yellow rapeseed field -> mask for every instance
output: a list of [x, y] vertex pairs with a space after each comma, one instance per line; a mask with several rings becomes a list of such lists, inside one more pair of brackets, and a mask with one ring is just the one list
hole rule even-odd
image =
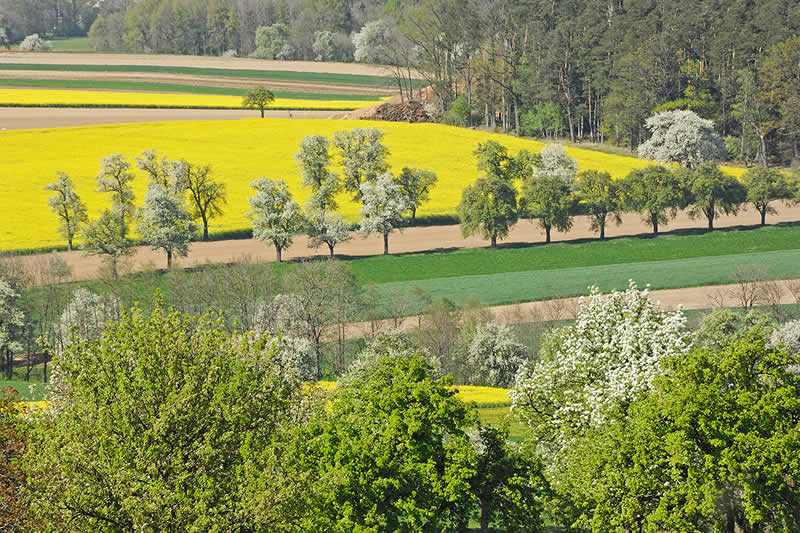
[[[531, 140], [442, 125], [310, 119], [252, 119], [243, 120], [166, 122], [0, 132], [0, 216], [4, 222], [0, 229], [0, 250], [32, 248], [64, 244], [57, 233], [57, 219], [46, 207], [50, 193], [43, 188], [55, 180], [57, 171], [64, 171], [71, 176], [92, 218], [109, 205], [108, 195], [97, 193], [95, 179], [101, 158], [114, 153], [122, 153], [133, 163], [134, 157], [147, 149], [154, 149], [172, 159], [184, 158], [193, 162], [211, 165], [215, 175], [228, 186], [228, 201], [224, 216], [211, 221], [210, 232], [251, 227], [246, 215], [251, 181], [261, 176], [285, 180], [298, 201], [305, 202], [310, 192], [303, 187], [294, 156], [302, 138], [310, 133], [330, 136], [337, 130], [374, 126], [386, 132], [385, 143], [391, 152], [389, 163], [395, 173], [405, 166], [434, 170], [440, 178], [429, 199], [419, 210], [417, 215], [454, 214], [463, 189], [479, 176], [472, 153], [478, 143], [493, 139], [505, 145], [514, 153], [523, 148], [539, 152], [544, 143]], [[577, 148], [567, 148], [568, 152], [577, 159], [580, 169], [600, 169], [620, 178], [632, 169], [647, 166], [646, 161]], [[340, 203], [342, 212], [351, 219], [356, 219], [358, 206], [344, 193]], [[134, 190], [140, 204], [146, 187], [146, 178], [138, 170]]]
[[[490, 406], [498, 408], [506, 408], [512, 403], [508, 395], [510, 389], [499, 388], [480, 386], [458, 385], [453, 387], [456, 391], [456, 397], [465, 402], [474, 402], [479, 406]], [[325, 390], [331, 390], [336, 386], [336, 382], [332, 381], [320, 381], [316, 384]]]
[[[39, 89], [0, 89], [0, 105], [33, 105], [86, 106], [93, 105], [97, 106], [188, 107], [241, 108], [242, 98], [237, 96], [127, 92], [76, 90]], [[281, 109], [316, 109], [351, 110], [374, 105], [376, 101], [320, 100], [310, 100], [277, 98], [269, 107]]]

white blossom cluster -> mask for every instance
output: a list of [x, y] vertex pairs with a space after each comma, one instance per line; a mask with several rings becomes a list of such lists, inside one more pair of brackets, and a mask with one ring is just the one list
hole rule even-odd
[[646, 120], [646, 126], [652, 133], [652, 137], [640, 145], [638, 149], [638, 156], [643, 159], [650, 159], [660, 162], [676, 162], [683, 167], [693, 168], [705, 161], [727, 160], [727, 149], [721, 137], [714, 131], [712, 122], [702, 118], [692, 111], [682, 110], [676, 110], [657, 113]]
[[73, 292], [72, 298], [61, 314], [57, 327], [58, 341], [62, 352], [71, 341], [86, 341], [98, 339], [103, 332], [107, 321], [118, 319], [120, 315], [120, 302], [118, 298], [112, 297], [102, 297], [84, 288], [79, 288]]
[[393, 182], [391, 174], [387, 172], [379, 176], [375, 182], [363, 182], [360, 187], [363, 205], [358, 212], [363, 216], [360, 222], [360, 230], [367, 234], [388, 234], [402, 222], [402, 215], [409, 207], [408, 200], [397, 184]]
[[526, 347], [517, 341], [509, 326], [492, 323], [482, 323], [477, 326], [476, 333], [469, 345], [466, 357], [473, 372], [473, 380], [478, 383], [494, 387], [506, 387], [512, 384], [518, 371], [528, 360]]
[[632, 280], [627, 291], [603, 295], [597, 287], [592, 287], [590, 297], [581, 299], [576, 323], [557, 331], [548, 341], [538, 361], [521, 369], [516, 378], [515, 389], [510, 393], [513, 411], [541, 434], [564, 445], [570, 434], [603, 423], [612, 412], [624, 413], [625, 406], [651, 387], [655, 378], [662, 372], [661, 361], [666, 358], [688, 353], [692, 340], [686, 326], [686, 319], [682, 311], [665, 312], [649, 298], [648, 289], [640, 290]]
[[783, 324], [774, 331], [770, 337], [769, 346], [771, 348], [784, 350], [792, 355], [800, 354], [800, 320], [795, 320]]
[[310, 381], [316, 379], [315, 355], [311, 342], [307, 339], [295, 337], [281, 337], [273, 337], [272, 345], [277, 345], [277, 352], [280, 363], [283, 367], [292, 369], [296, 374], [298, 378], [304, 381]]
[[13, 333], [14, 329], [22, 326], [24, 322], [24, 313], [16, 305], [16, 300], [19, 296], [8, 283], [0, 278], [0, 349], [9, 349], [12, 351], [22, 351], [22, 346], [17, 342], [12, 340]]
[[553, 143], [543, 147], [540, 153], [541, 159], [541, 163], [533, 172], [534, 176], [560, 177], [566, 179], [573, 179], [578, 169], [577, 161], [569, 155], [561, 144]]

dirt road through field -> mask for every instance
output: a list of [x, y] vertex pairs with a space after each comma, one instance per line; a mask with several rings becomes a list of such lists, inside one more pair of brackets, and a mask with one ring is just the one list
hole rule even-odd
[[[487, 241], [477, 237], [463, 238], [458, 225], [415, 227], [392, 233], [389, 239], [390, 253], [403, 253], [487, 246]], [[275, 261], [274, 248], [256, 240], [245, 239], [210, 242], [198, 242], [192, 243], [188, 257], [176, 260], [177, 265], [184, 268], [209, 263], [231, 263], [245, 256], [255, 261]], [[98, 256], [83, 256], [80, 251], [58, 253], [71, 268], [74, 280], [91, 279], [97, 277], [102, 263]], [[377, 236], [365, 237], [357, 235], [351, 240], [336, 247], [337, 255], [362, 256], [381, 254], [383, 247], [382, 238]], [[512, 245], [520, 243], [541, 243], [544, 239], [544, 232], [532, 221], [522, 221], [514, 227], [509, 237], [500, 245]], [[148, 247], [139, 247], [131, 260], [130, 270], [135, 271], [156, 268], [164, 268], [166, 261], [163, 253], [154, 251]], [[612, 225], [606, 229], [608, 237], [649, 233], [649, 229], [637, 214], [628, 213], [623, 216], [623, 223], [619, 226]], [[596, 234], [590, 231], [587, 217], [576, 217], [574, 227], [569, 233], [553, 232], [552, 238], [554, 242], [568, 240], [596, 238]], [[308, 238], [299, 235], [292, 246], [283, 252], [283, 259], [295, 259], [327, 254], [327, 249], [308, 249]], [[736, 217], [724, 216], [717, 220], [716, 227], [746, 226], [755, 225], [759, 222], [758, 213], [748, 207]], [[778, 215], [770, 216], [768, 221], [772, 223], [800, 221], [800, 207], [777, 204]], [[679, 229], [703, 227], [704, 220], [692, 220], [682, 212], [676, 219], [661, 230], [666, 231]], [[33, 255], [21, 258], [26, 264], [40, 261], [42, 257]]]
[[[22, 129], [72, 127], [107, 124], [199, 120], [233, 120], [258, 117], [258, 111], [250, 110], [163, 109], [112, 109], [98, 108], [94, 109], [80, 108], [0, 108], [0, 131]], [[295, 118], [326, 119], [336, 117], [341, 111], [304, 111], [292, 110], [291, 115]], [[276, 118], [286, 118], [290, 113], [285, 110], [265, 111], [265, 117]]]

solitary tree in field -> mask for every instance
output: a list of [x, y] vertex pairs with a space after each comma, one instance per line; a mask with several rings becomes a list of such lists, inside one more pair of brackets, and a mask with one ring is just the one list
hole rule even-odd
[[120, 258], [133, 253], [132, 242], [126, 237], [122, 227], [122, 222], [118, 216], [110, 210], [106, 209], [97, 219], [89, 222], [84, 228], [82, 235], [84, 253], [88, 255], [105, 255], [109, 261], [113, 278], [118, 279], [118, 262]]
[[490, 240], [492, 247], [496, 247], [498, 239], [504, 238], [509, 234], [510, 228], [518, 220], [516, 191], [513, 185], [508, 181], [489, 176], [479, 178], [474, 184], [463, 190], [461, 202], [457, 208], [462, 234], [466, 237], [479, 233], [483, 238]]
[[75, 191], [72, 181], [66, 173], [58, 171], [58, 181], [46, 186], [45, 189], [57, 193], [48, 200], [48, 205], [53, 212], [59, 217], [60, 221], [58, 230], [67, 241], [70, 252], [73, 247], [73, 238], [79, 232], [81, 225], [88, 220], [85, 204], [81, 200], [79, 196]]
[[692, 218], [704, 215], [708, 221], [708, 228], [713, 229], [714, 218], [722, 214], [736, 214], [741, 204], [746, 200], [747, 192], [746, 187], [734, 177], [723, 173], [715, 163], [707, 162], [700, 165], [691, 172], [690, 180], [691, 180], [690, 190], [692, 205], [689, 214]]
[[189, 193], [189, 203], [193, 220], [201, 219], [203, 227], [203, 240], [208, 240], [208, 223], [211, 218], [222, 215], [222, 207], [227, 201], [227, 193], [225, 184], [214, 181], [212, 175], [210, 165], [196, 165], [184, 160], [175, 163], [172, 171], [181, 175], [181, 179]]
[[306, 211], [306, 221], [308, 225], [308, 234], [310, 238], [309, 247], [317, 248], [325, 244], [328, 247], [331, 259], [334, 257], [334, 250], [337, 245], [351, 239], [350, 225], [342, 217], [339, 213], [333, 212], [324, 213], [320, 209], [311, 209]]
[[434, 172], [426, 170], [414, 168], [404, 167], [399, 175], [394, 177], [393, 181], [399, 186], [401, 191], [409, 201], [409, 209], [411, 212], [411, 222], [415, 221], [416, 212], [419, 205], [430, 199], [430, 192], [438, 178]]
[[281, 261], [283, 250], [291, 245], [294, 233], [301, 229], [303, 221], [299, 205], [293, 200], [288, 188], [283, 180], [271, 180], [263, 178], [251, 182], [251, 187], [256, 190], [256, 194], [248, 200], [251, 208], [247, 216], [252, 220], [254, 238], [265, 241], [270, 241], [275, 246], [277, 261]]
[[259, 109], [261, 113], [261, 118], [264, 118], [264, 111], [275, 99], [274, 94], [264, 86], [259, 86], [249, 90], [243, 98], [242, 103], [242, 107]]
[[184, 205], [167, 192], [163, 187], [157, 184], [151, 184], [145, 196], [139, 224], [139, 232], [145, 242], [151, 245], [154, 250], [163, 249], [167, 256], [167, 268], [171, 268], [174, 255], [185, 257], [188, 253], [189, 244], [193, 233], [196, 229], [189, 214]]
[[657, 162], [677, 162], [681, 167], [694, 168], [706, 161], [719, 161], [727, 159], [727, 149], [721, 137], [714, 131], [712, 122], [702, 118], [692, 111], [684, 110], [676, 110], [657, 113], [646, 120], [646, 126], [652, 133], [652, 137], [640, 145], [638, 149], [638, 156], [643, 159], [651, 159]]
[[539, 224], [546, 231], [546, 243], [551, 243], [551, 229], [555, 228], [560, 231], [567, 231], [572, 227], [575, 202], [572, 190], [572, 180], [559, 175], [533, 175], [523, 183], [523, 196], [520, 202], [520, 206], [525, 215], [537, 219]]
[[747, 191], [746, 200], [754, 206], [761, 216], [761, 225], [765, 225], [766, 214], [776, 214], [777, 212], [770, 203], [779, 200], [786, 200], [794, 197], [796, 192], [785, 175], [776, 170], [759, 167], [754, 167], [749, 169], [742, 175], [741, 179]]
[[130, 166], [122, 154], [113, 154], [110, 156], [102, 159], [100, 171], [96, 177], [99, 192], [112, 193], [112, 213], [118, 217], [120, 236], [124, 239], [127, 234], [129, 221], [135, 212], [134, 195], [130, 183], [135, 177], [129, 170]]
[[375, 183], [368, 181], [361, 184], [361, 195], [363, 204], [359, 212], [363, 217], [360, 223], [360, 230], [367, 234], [382, 234], [384, 242], [384, 254], [388, 254], [388, 235], [402, 223], [402, 213], [408, 209], [408, 201], [398, 186], [392, 181], [391, 174], [387, 172], [376, 179]]
[[355, 128], [349, 131], [339, 131], [334, 133], [333, 143], [339, 151], [343, 173], [343, 189], [353, 194], [354, 200], [361, 201], [362, 195], [361, 185], [366, 182], [375, 182], [380, 175], [387, 171], [388, 167], [386, 160], [389, 152], [383, 143], [384, 133], [376, 128]]
[[654, 234], [658, 233], [660, 225], [665, 224], [677, 214], [677, 209], [684, 204], [685, 196], [681, 182], [673, 172], [663, 166], [650, 166], [643, 169], [636, 169], [630, 172], [623, 182], [624, 202], [627, 208], [641, 214], [644, 221], [651, 225]]
[[593, 170], [587, 170], [578, 174], [576, 181], [576, 192], [579, 203], [585, 207], [590, 217], [592, 230], [599, 231], [601, 240], [605, 238], [605, 229], [609, 215], [616, 224], [621, 224], [620, 213], [622, 209], [620, 185], [611, 178], [610, 173]]

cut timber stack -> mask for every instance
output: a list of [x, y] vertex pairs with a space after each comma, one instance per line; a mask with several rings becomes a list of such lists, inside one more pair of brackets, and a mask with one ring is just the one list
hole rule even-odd
[[386, 103], [378, 106], [375, 110], [375, 114], [365, 118], [368, 120], [375, 120], [416, 123], [421, 122], [432, 122], [420, 102], [408, 102], [406, 103], [394, 104]]

